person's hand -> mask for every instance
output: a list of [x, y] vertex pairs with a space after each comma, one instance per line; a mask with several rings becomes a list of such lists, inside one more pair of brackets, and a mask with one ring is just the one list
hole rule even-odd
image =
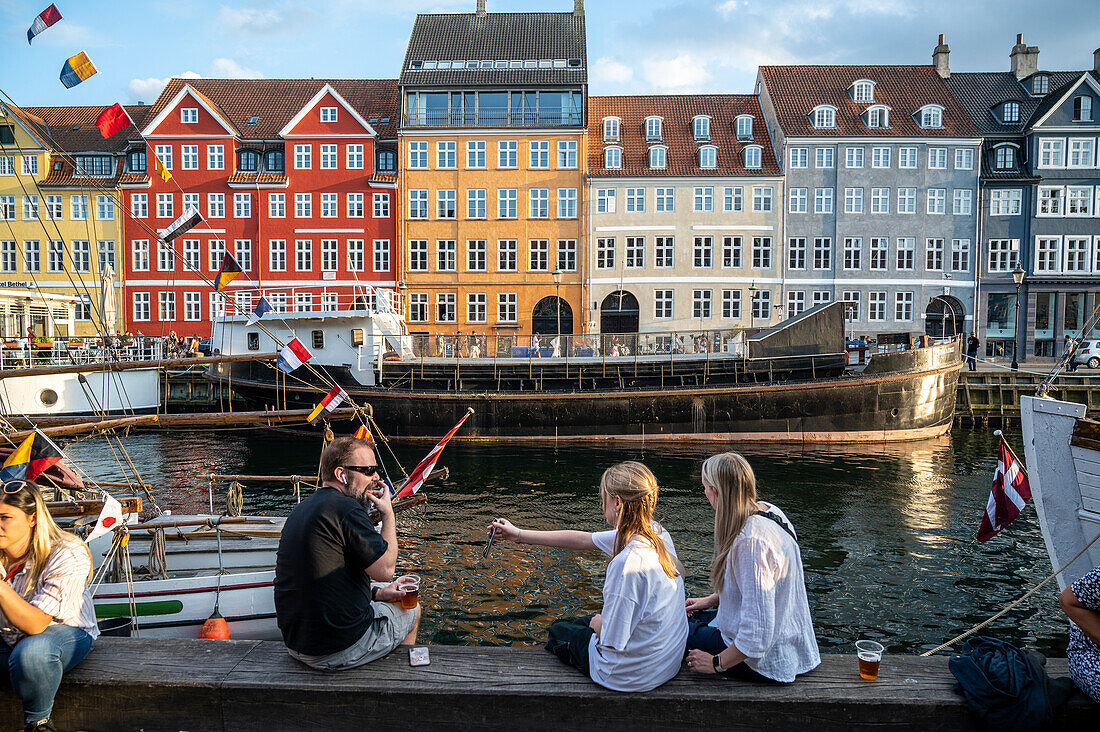
[[375, 595], [376, 601], [392, 602], [396, 602], [400, 600], [404, 597], [406, 593], [397, 589], [402, 583], [408, 579], [407, 576], [401, 576], [389, 584], [383, 587], [379, 587]]
[[601, 635], [602, 621], [601, 615], [598, 613], [591, 618], [589, 625], [593, 630], [598, 638]]
[[384, 517], [393, 515], [392, 497], [388, 488], [385, 484], [381, 483], [367, 489], [364, 494], [371, 503]]
[[688, 652], [687, 657], [687, 663], [689, 671], [705, 674], [715, 674], [714, 663], [714, 656], [703, 651], [696, 649]]
[[520, 530], [507, 520], [502, 518], [498, 518], [491, 523], [487, 529], [487, 535], [491, 532], [493, 528], [497, 528], [497, 537], [511, 541], [519, 541]]
[[692, 615], [696, 612], [712, 608], [711, 600], [711, 596], [700, 598], [689, 598], [686, 600], [685, 607], [687, 615]]

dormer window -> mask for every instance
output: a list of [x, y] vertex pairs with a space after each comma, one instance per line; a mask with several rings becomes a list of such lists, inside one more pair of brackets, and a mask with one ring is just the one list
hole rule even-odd
[[658, 116], [648, 116], [645, 121], [645, 135], [647, 141], [662, 141], [662, 118]]
[[699, 167], [709, 169], [717, 167], [717, 148], [712, 145], [705, 145], [699, 149]]
[[753, 140], [753, 115], [737, 115], [735, 122], [736, 136], [738, 140]]
[[128, 171], [135, 173], [144, 173], [147, 169], [147, 165], [146, 150], [132, 150], [128, 155]]
[[889, 128], [889, 116], [890, 108], [883, 105], [877, 105], [869, 108], [866, 112], [866, 127], [876, 129]]
[[257, 171], [259, 163], [259, 154], [253, 150], [241, 150], [238, 154], [238, 171]]
[[377, 170], [381, 172], [392, 172], [397, 170], [397, 155], [395, 151], [391, 149], [379, 148], [377, 155]]
[[762, 167], [762, 147], [758, 145], [750, 145], [745, 148], [743, 153], [744, 159], [744, 167], [747, 169], [757, 169]]
[[656, 146], [649, 149], [649, 167], [652, 169], [665, 169], [667, 165], [667, 149], [663, 146]]
[[603, 127], [604, 141], [617, 141], [619, 138], [619, 133], [620, 119], [617, 117], [605, 117], [603, 120]]
[[1092, 121], [1092, 97], [1085, 95], [1074, 97], [1073, 104], [1073, 121]]
[[284, 152], [281, 150], [269, 150], [264, 155], [264, 170], [270, 172], [283, 172], [285, 168]]
[[874, 92], [875, 82], [867, 79], [860, 79], [853, 84], [851, 88], [852, 100], [858, 103], [874, 103]]
[[1020, 119], [1020, 106], [1018, 102], [1012, 101], [1004, 102], [1001, 108], [1001, 118], [1003, 123], [1018, 123]]
[[814, 128], [819, 129], [827, 129], [836, 127], [836, 107], [829, 105], [820, 105], [812, 110], [812, 123]]
[[320, 107], [320, 121], [324, 123], [332, 123], [337, 121], [337, 107]]
[[942, 113], [944, 108], [938, 105], [930, 104], [923, 107], [919, 110], [920, 118], [920, 126], [925, 129], [935, 129], [942, 128]]
[[1032, 80], [1032, 95], [1045, 95], [1049, 89], [1049, 76], [1042, 74], [1036, 74]]
[[194, 124], [198, 122], [198, 108], [181, 108], [181, 122], [187, 124]]
[[692, 125], [694, 140], [710, 140], [710, 127], [711, 117], [703, 115], [698, 115], [693, 118]]
[[605, 160], [604, 167], [608, 169], [621, 169], [621, 163], [622, 149], [617, 146], [610, 146], [605, 148]]
[[1016, 146], [1009, 144], [1003, 144], [994, 148], [993, 153], [993, 166], [995, 170], [1014, 170], [1016, 167]]

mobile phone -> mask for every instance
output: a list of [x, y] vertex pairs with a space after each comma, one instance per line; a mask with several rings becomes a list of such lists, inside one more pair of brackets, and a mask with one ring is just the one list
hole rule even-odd
[[429, 649], [426, 647], [415, 647], [410, 649], [409, 654], [409, 661], [411, 667], [430, 665]]

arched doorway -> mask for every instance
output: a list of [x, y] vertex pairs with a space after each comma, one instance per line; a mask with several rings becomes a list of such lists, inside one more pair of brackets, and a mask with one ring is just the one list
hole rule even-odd
[[639, 305], [635, 296], [629, 292], [619, 290], [609, 294], [603, 300], [600, 307], [600, 334], [615, 334], [638, 333], [639, 329], [640, 311]]
[[947, 295], [939, 295], [932, 298], [928, 304], [925, 314], [925, 333], [929, 336], [935, 338], [947, 338], [955, 336], [963, 332], [965, 328], [963, 306], [957, 298]]
[[542, 299], [534, 307], [532, 313], [532, 333], [540, 335], [573, 334], [573, 316], [571, 308], [567, 302], [558, 297], [551, 296]]

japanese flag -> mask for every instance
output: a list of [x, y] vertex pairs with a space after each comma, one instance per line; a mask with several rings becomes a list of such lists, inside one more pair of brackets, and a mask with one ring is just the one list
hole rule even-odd
[[98, 537], [114, 530], [123, 523], [123, 517], [121, 504], [114, 498], [106, 493], [102, 493], [103, 507], [95, 526], [85, 541], [90, 542]]

